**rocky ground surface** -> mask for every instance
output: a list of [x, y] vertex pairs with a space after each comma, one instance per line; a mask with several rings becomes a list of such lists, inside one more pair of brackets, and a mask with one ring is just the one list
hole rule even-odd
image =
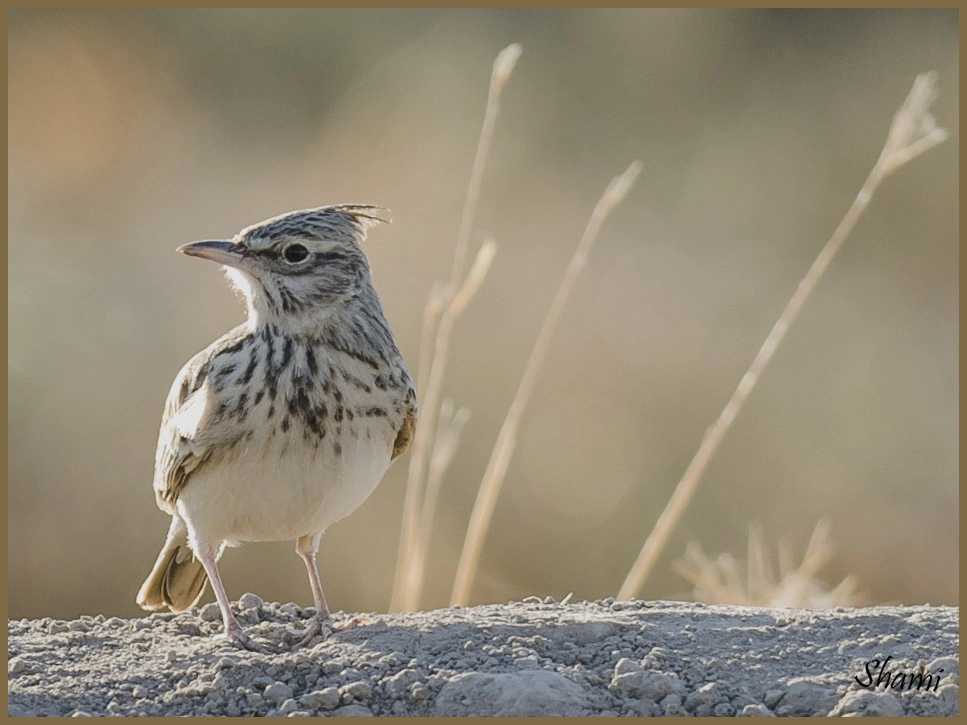
[[[346, 716], [575, 715], [622, 716], [665, 715], [769, 716], [774, 715], [958, 715], [959, 609], [947, 607], [890, 607], [805, 611], [703, 605], [683, 602], [600, 602], [561, 604], [550, 599], [399, 615], [370, 615], [370, 621], [297, 651], [264, 655], [241, 650], [211, 636], [222, 628], [214, 604], [184, 614], [156, 614], [133, 620], [96, 616], [70, 621], [46, 619], [9, 621], [8, 686], [9, 716], [192, 715]], [[249, 593], [239, 600], [240, 620], [253, 637], [279, 649], [294, 641], [311, 609], [268, 603]]]

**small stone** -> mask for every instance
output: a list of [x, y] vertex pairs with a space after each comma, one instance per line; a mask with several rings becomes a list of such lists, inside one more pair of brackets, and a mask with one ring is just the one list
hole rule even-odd
[[296, 604], [292, 602], [284, 603], [280, 608], [281, 612], [292, 618], [301, 618], [302, 614], [300, 608]]
[[285, 683], [279, 682], [275, 682], [264, 689], [263, 696], [265, 699], [276, 704], [281, 703], [293, 696], [293, 688]]
[[775, 717], [775, 714], [768, 708], [765, 705], [758, 703], [744, 705], [738, 716], [747, 717]]
[[658, 703], [668, 695], [674, 693], [684, 693], [684, 688], [680, 680], [674, 679], [665, 674], [651, 671], [638, 671], [616, 676], [609, 687], [609, 691], [620, 696], [631, 697], [638, 699], [646, 698]]
[[781, 690], [768, 690], [764, 696], [764, 702], [767, 708], [775, 709], [776, 705], [781, 701], [785, 693]]
[[635, 672], [640, 671], [641, 668], [639, 664], [633, 660], [625, 657], [619, 659], [615, 666], [614, 675], [617, 676], [625, 674], [629, 674]]
[[675, 707], [682, 707], [682, 697], [678, 694], [673, 693], [668, 695], [660, 701], [660, 705], [664, 708]]
[[746, 705], [753, 704], [758, 704], [755, 699], [745, 694], [740, 694], [732, 697], [730, 699], [731, 704], [735, 707], [737, 711], [741, 711]]
[[216, 663], [214, 668], [217, 672], [217, 670], [221, 670], [228, 669], [233, 667], [237, 664], [235, 660], [229, 657], [221, 657]]
[[351, 704], [339, 708], [333, 712], [333, 716], [346, 717], [372, 717], [373, 715], [370, 709], [364, 706], [356, 704]]
[[66, 622], [60, 621], [54, 621], [49, 624], [47, 630], [47, 634], [51, 635], [63, 633], [68, 631], [68, 626]]
[[954, 657], [942, 657], [934, 660], [926, 667], [926, 674], [935, 676], [939, 674], [941, 679], [951, 674], [957, 674], [959, 677], [959, 661]]
[[240, 597], [238, 601], [239, 608], [243, 610], [261, 609], [264, 601], [257, 595], [248, 591]]
[[8, 673], [12, 675], [20, 674], [28, 671], [28, 665], [21, 657], [15, 657], [8, 662]]
[[331, 710], [335, 708], [339, 705], [340, 699], [339, 691], [334, 687], [328, 687], [321, 690], [308, 693], [302, 696], [299, 701], [302, 706], [315, 710], [316, 709]]
[[214, 602], [206, 604], [199, 610], [199, 618], [203, 621], [211, 622], [218, 621], [221, 616], [220, 610], [218, 604]]
[[76, 710], [72, 713], [71, 717], [92, 717], [91, 713], [81, 710]]
[[684, 708], [697, 716], [709, 717], [712, 713], [712, 708], [722, 699], [723, 699], [716, 684], [711, 682], [703, 685], [697, 690], [689, 694], [684, 701]]
[[360, 701], [370, 699], [372, 695], [372, 688], [367, 682], [357, 681], [339, 688], [340, 695], [346, 694], [351, 695], [354, 700]]
[[904, 715], [903, 708], [892, 693], [886, 692], [875, 692], [867, 690], [854, 690], [846, 693], [829, 715], [837, 716], [900, 717]]
[[168, 663], [172, 663], [176, 661], [177, 657], [177, 653], [173, 650], [168, 650], [165, 655], [165, 661]]
[[540, 670], [541, 668], [539, 661], [536, 654], [531, 654], [524, 657], [520, 657], [513, 660], [514, 669], [518, 671], [525, 670]]
[[147, 697], [148, 693], [146, 688], [141, 685], [136, 685], [132, 690], [131, 695], [136, 699], [142, 699]]
[[714, 706], [713, 713], [715, 717], [731, 717], [735, 716], [736, 712], [735, 708], [729, 702], [723, 702]]
[[[781, 701], [782, 710], [792, 716], [827, 716], [839, 700], [833, 686], [802, 678], [791, 680]], [[777, 714], [781, 714], [777, 709]]]
[[429, 696], [429, 691], [422, 683], [418, 682], [412, 685], [410, 692], [410, 698], [414, 701], [418, 702], [427, 699]]
[[107, 705], [106, 709], [110, 714], [116, 715], [120, 713], [121, 709], [120, 705], [116, 701], [112, 701]]
[[630, 714], [639, 717], [659, 717], [663, 714], [660, 705], [650, 700], [644, 699], [642, 700], [632, 701], [629, 707]]
[[298, 704], [293, 698], [289, 698], [282, 703], [279, 708], [279, 714], [283, 715], [287, 715], [294, 712], [300, 708]]
[[394, 699], [402, 697], [409, 692], [412, 685], [420, 679], [420, 675], [415, 669], [407, 668], [385, 679], [383, 685], [384, 691], [387, 697]]
[[83, 621], [79, 620], [75, 620], [68, 623], [67, 627], [69, 631], [78, 632], [90, 632], [90, 626]]
[[586, 695], [583, 687], [559, 673], [546, 670], [528, 671], [494, 674], [479, 672], [466, 672], [455, 676], [444, 685], [434, 702], [434, 715], [451, 716], [569, 716], [586, 714]]

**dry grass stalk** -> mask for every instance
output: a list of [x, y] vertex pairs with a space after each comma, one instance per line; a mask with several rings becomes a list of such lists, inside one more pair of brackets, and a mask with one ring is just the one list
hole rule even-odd
[[909, 95], [894, 117], [886, 143], [880, 156], [845, 215], [801, 281], [717, 420], [707, 432], [699, 448], [638, 555], [618, 593], [618, 599], [630, 599], [638, 593], [693, 495], [710, 461], [769, 361], [805, 302], [826, 270], [830, 262], [864, 212], [876, 189], [887, 176], [918, 155], [946, 139], [948, 133], [937, 126], [929, 108], [937, 96], [935, 72], [918, 76]]
[[732, 555], [722, 554], [713, 562], [696, 542], [688, 543], [683, 559], [672, 564], [675, 570], [693, 584], [695, 600], [711, 604], [727, 604], [784, 608], [826, 608], [857, 605], [858, 596], [855, 576], [847, 576], [835, 587], [829, 590], [817, 577], [818, 573], [832, 558], [834, 551], [831, 541], [829, 522], [820, 519], [815, 528], [802, 560], [798, 566], [793, 565], [792, 551], [787, 541], [781, 541], [778, 546], [779, 576], [774, 576], [760, 527], [750, 524], [746, 570], [746, 581], [742, 581], [741, 568]]
[[593, 210], [587, 226], [561, 281], [536, 340], [517, 391], [503, 423], [481, 482], [472, 512], [464, 545], [458, 565], [450, 604], [463, 606], [467, 603], [483, 543], [517, 438], [517, 433], [522, 413], [531, 393], [549, 343], [577, 275], [583, 268], [601, 225], [613, 209], [622, 201], [641, 170], [641, 163], [636, 161], [621, 175], [613, 179]]
[[[421, 512], [418, 520], [416, 540], [410, 553], [404, 580], [405, 585], [400, 604], [403, 611], [413, 611], [418, 608], [425, 573], [426, 555], [440, 488], [444, 474], [455, 453], [463, 426], [469, 416], [469, 410], [462, 408], [453, 415], [451, 402], [443, 401], [440, 406], [436, 422], [436, 434], [429, 455], [428, 467], [423, 478]], [[496, 243], [489, 239], [483, 243], [465, 282], [444, 308], [439, 320], [436, 353], [443, 362], [447, 359], [449, 341], [454, 323], [480, 288], [488, 272], [496, 252]], [[442, 386], [433, 386], [434, 397], [438, 395]], [[428, 435], [433, 431], [429, 425], [426, 430]], [[435, 369], [442, 371], [443, 364]], [[422, 454], [426, 455], [425, 442]]]
[[[499, 53], [493, 66], [484, 120], [473, 165], [456, 245], [451, 279], [445, 287], [436, 285], [431, 293], [425, 312], [417, 380], [422, 399], [410, 459], [397, 566], [390, 606], [390, 611], [415, 610], [419, 603], [423, 563], [416, 560], [421, 530], [428, 527], [428, 522], [421, 521], [421, 511], [426, 511], [424, 500], [430, 454], [429, 447], [436, 428], [443, 380], [449, 352], [449, 339], [453, 323], [478, 289], [489, 268], [497, 247], [491, 240], [484, 243], [469, 274], [462, 278], [484, 170], [499, 106], [500, 94], [521, 53], [521, 45], [511, 44]], [[456, 447], [456, 439], [449, 437], [449, 441]], [[434, 354], [430, 360], [431, 346]]]

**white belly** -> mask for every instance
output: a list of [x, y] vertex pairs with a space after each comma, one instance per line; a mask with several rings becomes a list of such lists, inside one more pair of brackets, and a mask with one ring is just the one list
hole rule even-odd
[[337, 456], [331, 440], [323, 440], [318, 447], [306, 444], [302, 436], [275, 437], [270, 441], [242, 447], [224, 461], [212, 462], [196, 471], [177, 502], [178, 513], [184, 519], [195, 542], [238, 544], [242, 542], [289, 540], [321, 532], [359, 507], [373, 491], [389, 466], [391, 447], [382, 431], [372, 431], [370, 437], [363, 429], [357, 437], [340, 439], [341, 450]]

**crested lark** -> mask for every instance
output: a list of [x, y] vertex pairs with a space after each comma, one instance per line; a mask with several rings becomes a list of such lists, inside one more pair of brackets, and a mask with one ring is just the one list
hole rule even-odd
[[256, 541], [296, 540], [296, 551], [306, 564], [317, 615], [299, 645], [331, 627], [330, 614], [317, 572], [316, 555], [324, 529], [354, 511], [372, 493], [390, 464], [408, 446], [415, 425], [416, 399], [413, 383], [395, 343], [371, 280], [369, 265], [360, 244], [383, 210], [368, 205], [340, 205], [293, 212], [250, 226], [228, 241], [201, 241], [181, 246], [178, 251], [221, 264], [247, 303], [248, 319], [189, 360], [175, 379], [165, 405], [156, 456], [154, 484], [157, 505], [173, 517], [163, 549], [136, 599], [142, 608], [182, 611], [196, 604], [210, 579], [222, 615], [226, 639], [250, 649], [265, 651], [244, 632], [232, 611], [216, 563], [225, 547]]

